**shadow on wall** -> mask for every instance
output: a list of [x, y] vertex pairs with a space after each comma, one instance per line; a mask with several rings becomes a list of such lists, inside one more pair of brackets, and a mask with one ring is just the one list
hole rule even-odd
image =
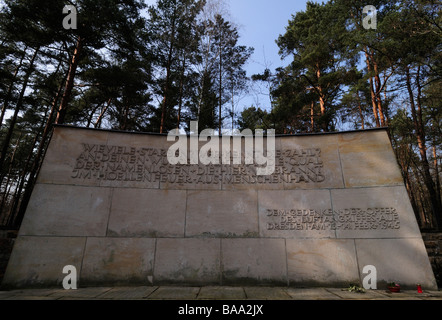
[[4, 275], [13, 247], [15, 239], [17, 236], [17, 231], [13, 230], [0, 230], [0, 285], [2, 281], [4, 276]]

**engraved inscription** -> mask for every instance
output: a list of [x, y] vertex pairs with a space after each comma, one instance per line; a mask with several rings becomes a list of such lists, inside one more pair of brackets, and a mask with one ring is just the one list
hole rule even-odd
[[289, 210], [271, 209], [267, 209], [267, 230], [361, 230], [374, 230], [378, 229], [383, 230], [396, 230], [400, 229], [400, 223], [398, 214], [395, 208], [351, 208], [338, 210], [326, 209], [317, 210], [315, 209], [293, 209]]
[[285, 150], [277, 150], [275, 156], [275, 170], [272, 175], [262, 176], [256, 174], [256, 164], [248, 164], [190, 165], [172, 165], [168, 162], [166, 149], [146, 148], [138, 148], [126, 146], [116, 146], [89, 144], [84, 143], [82, 152], [77, 159], [71, 175], [73, 179], [91, 179], [109, 181], [125, 181], [154, 182], [159, 181], [163, 183], [180, 184], [260, 184], [305, 183], [322, 183], [326, 178], [323, 172], [323, 162], [321, 158], [321, 149], [317, 148]]

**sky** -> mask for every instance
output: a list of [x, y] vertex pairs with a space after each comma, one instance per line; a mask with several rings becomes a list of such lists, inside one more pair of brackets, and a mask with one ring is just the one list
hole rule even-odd
[[[253, 55], [245, 68], [249, 77], [253, 74], [262, 73], [266, 67], [273, 71], [277, 68], [286, 65], [281, 59], [276, 41], [280, 35], [284, 34], [289, 21], [296, 12], [305, 11], [307, 0], [302, 0], [227, 0], [232, 21], [238, 26], [240, 37], [239, 44], [254, 48], [255, 50]], [[257, 88], [255, 83], [250, 89], [250, 93], [238, 102], [238, 111], [253, 104], [255, 106], [268, 110], [270, 109], [270, 103], [268, 95], [268, 90], [264, 87]]]
[[[238, 45], [242, 45], [255, 48], [254, 53], [245, 67], [248, 76], [255, 74], [261, 73], [267, 68], [272, 71], [281, 66], [285, 66], [278, 53], [279, 49], [275, 42], [280, 35], [284, 34], [289, 21], [298, 11], [305, 11], [307, 0], [219, 0], [226, 6], [225, 10], [229, 13], [226, 18], [234, 24], [238, 29], [240, 36]], [[253, 83], [249, 88], [249, 93], [237, 98], [236, 113], [252, 105], [268, 110], [270, 109], [270, 102], [268, 94], [268, 90], [263, 84]], [[148, 5], [155, 4], [157, 0], [144, 0]]]
[[265, 63], [271, 70], [283, 65], [278, 52], [279, 50], [275, 42], [280, 35], [285, 33], [285, 29], [293, 14], [299, 11], [305, 11], [307, 1], [281, 0], [272, 1], [266, 0], [229, 0], [231, 19], [238, 25], [240, 36], [240, 44], [256, 48], [255, 52], [251, 60], [252, 60], [248, 68], [250, 71], [259, 72], [266, 68]]

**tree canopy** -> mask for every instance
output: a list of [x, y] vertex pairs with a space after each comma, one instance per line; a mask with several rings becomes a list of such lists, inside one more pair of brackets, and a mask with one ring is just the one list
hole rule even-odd
[[[63, 25], [65, 0], [4, 0], [0, 10], [0, 182], [0, 226], [18, 227], [36, 178], [54, 123], [120, 130], [165, 133], [177, 128], [189, 132], [189, 121], [198, 121], [199, 130], [210, 128], [219, 129], [275, 129], [278, 134], [293, 134], [387, 127], [412, 204], [421, 227], [431, 229], [442, 229], [441, 171], [442, 109], [441, 103], [442, 53], [442, 29], [440, 3], [434, 0], [374, 0], [369, 3], [376, 8], [377, 25], [373, 30], [364, 27], [366, 1], [332, 0], [322, 3], [308, 2], [305, 10], [293, 14], [285, 29], [275, 41], [287, 66], [273, 70], [266, 68], [259, 74], [247, 75], [245, 67], [254, 50], [242, 44], [238, 29], [214, 0], [160, 0], [149, 6], [141, 0], [79, 0], [68, 3], [76, 7], [77, 27], [65, 29]], [[268, 84], [271, 107], [267, 109], [249, 105], [241, 110], [238, 102], [254, 81]]]

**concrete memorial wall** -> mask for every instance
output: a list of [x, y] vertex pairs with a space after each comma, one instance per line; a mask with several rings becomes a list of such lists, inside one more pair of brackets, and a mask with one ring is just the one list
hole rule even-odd
[[175, 144], [162, 135], [140, 134], [56, 126], [6, 271], [3, 285], [13, 287], [60, 286], [64, 277], [63, 269], [67, 264], [76, 267], [79, 286], [108, 285], [243, 285], [320, 286], [347, 286], [351, 283], [361, 283], [366, 275], [364, 266], [375, 266], [379, 287], [391, 281], [415, 288], [416, 282], [429, 289], [437, 288], [426, 251], [386, 130], [382, 129], [342, 133], [276, 137], [272, 175], [258, 175], [254, 164], [170, 164], [167, 157], [168, 149]]

